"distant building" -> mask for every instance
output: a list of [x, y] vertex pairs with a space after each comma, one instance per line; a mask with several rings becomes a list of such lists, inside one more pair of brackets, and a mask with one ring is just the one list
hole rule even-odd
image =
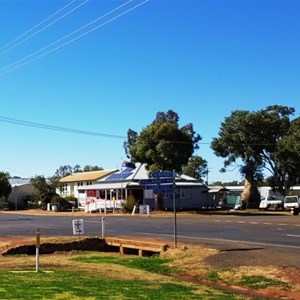
[[[108, 208], [119, 208], [124, 201], [129, 197], [134, 197], [138, 204], [148, 205], [153, 209], [155, 205], [154, 195], [154, 189], [144, 189], [144, 186], [140, 184], [140, 180], [145, 180], [149, 179], [149, 174], [145, 167], [146, 164], [136, 163], [134, 168], [127, 168], [111, 174], [100, 179], [98, 181], [91, 185], [82, 186], [78, 188], [79, 194], [78, 202], [81, 207], [85, 207], [87, 211], [90, 211]], [[194, 178], [184, 175], [175, 177], [175, 189], [176, 205], [178, 209], [200, 209], [206, 204], [207, 192], [207, 187], [198, 180]], [[173, 193], [169, 191], [162, 191], [162, 209], [173, 209]]]
[[18, 210], [25, 209], [28, 207], [27, 203], [32, 197], [34, 190], [32, 185], [30, 182], [30, 178], [10, 178], [9, 181], [12, 187], [12, 190], [8, 198], [8, 204], [10, 209]]
[[56, 189], [56, 193], [63, 197], [70, 196], [74, 196], [75, 198], [79, 198], [78, 188], [95, 184], [98, 180], [108, 175], [117, 171], [117, 169], [112, 169], [114, 170], [105, 170], [86, 172], [82, 172], [74, 173], [65, 177], [61, 178], [59, 181], [60, 187]]

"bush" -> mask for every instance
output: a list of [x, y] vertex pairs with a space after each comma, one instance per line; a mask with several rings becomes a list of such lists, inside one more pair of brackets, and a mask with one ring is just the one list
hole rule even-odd
[[58, 205], [58, 210], [61, 211], [67, 211], [67, 210], [72, 208], [72, 203], [71, 203], [64, 198], [58, 195], [55, 195], [51, 197], [51, 199], [50, 203], [53, 205]]
[[134, 196], [129, 196], [122, 204], [123, 211], [126, 212], [132, 212], [134, 207], [137, 204], [136, 200]]
[[64, 197], [64, 199], [73, 205], [73, 206], [77, 208], [78, 206], [78, 199], [76, 197], [72, 196], [68, 196]]

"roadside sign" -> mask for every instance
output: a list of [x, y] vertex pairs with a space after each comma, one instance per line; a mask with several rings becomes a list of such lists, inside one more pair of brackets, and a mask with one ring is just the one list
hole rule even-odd
[[149, 175], [150, 178], [173, 178], [174, 176], [174, 172], [170, 171], [164, 171], [160, 172], [151, 172]]
[[154, 184], [152, 185], [160, 184], [173, 183], [173, 178], [158, 178], [156, 179], [149, 179], [141, 180], [138, 182], [142, 185], [150, 185]]
[[73, 235], [83, 235], [84, 233], [83, 219], [74, 219], [76, 220], [72, 220], [73, 228]]
[[146, 185], [142, 187], [145, 189], [143, 190], [151, 190], [155, 189], [158, 190], [173, 189], [173, 185]]

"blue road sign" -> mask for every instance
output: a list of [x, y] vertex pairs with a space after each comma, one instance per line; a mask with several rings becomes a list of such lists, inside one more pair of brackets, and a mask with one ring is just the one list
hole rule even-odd
[[146, 190], [153, 190], [160, 191], [171, 190], [173, 189], [173, 185], [165, 184], [167, 185], [145, 185], [142, 187]]
[[152, 185], [162, 184], [173, 183], [173, 178], [157, 178], [153, 179], [149, 179], [141, 180], [140, 179], [139, 184], [144, 185], [149, 185], [154, 184]]
[[174, 172], [170, 171], [164, 171], [160, 172], [151, 172], [149, 175], [150, 178], [173, 178], [175, 174]]

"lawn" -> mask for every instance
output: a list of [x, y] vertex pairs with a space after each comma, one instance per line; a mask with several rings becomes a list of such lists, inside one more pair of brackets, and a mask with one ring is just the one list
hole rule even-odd
[[178, 279], [181, 273], [180, 269], [168, 265], [172, 260], [157, 257], [149, 258], [142, 258], [135, 256], [122, 256], [118, 254], [78, 252], [69, 254], [60, 254], [44, 256], [42, 260], [42, 271], [37, 273], [32, 270], [28, 269], [28, 260], [34, 261], [32, 257], [23, 256], [16, 258], [19, 263], [23, 260], [27, 260], [26, 267], [22, 267], [0, 271], [0, 299], [85, 299], [89, 300], [96, 299], [212, 299], [227, 300], [250, 299], [208, 287]]

